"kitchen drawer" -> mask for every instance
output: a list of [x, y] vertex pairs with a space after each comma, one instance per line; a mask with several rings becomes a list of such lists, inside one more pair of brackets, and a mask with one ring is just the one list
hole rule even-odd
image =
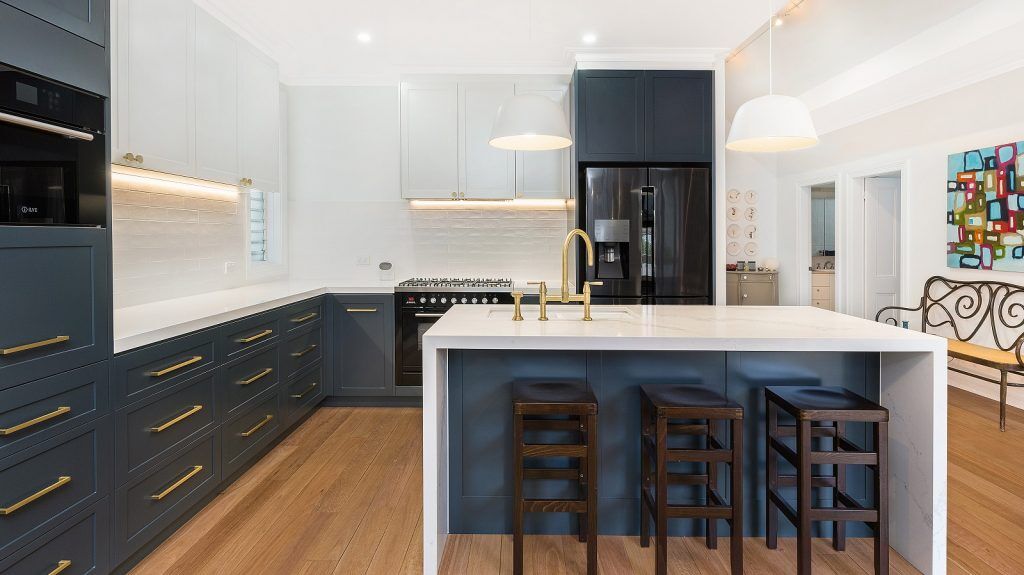
[[233, 358], [265, 344], [278, 341], [280, 333], [279, 320], [279, 311], [275, 310], [242, 319], [222, 326], [220, 330], [222, 346], [226, 357]]
[[812, 286], [830, 287], [832, 285], [834, 274], [818, 273], [812, 273]]
[[140, 349], [115, 356], [113, 375], [115, 408], [137, 401], [168, 387], [212, 368], [215, 362], [214, 338], [216, 333], [212, 330], [205, 330], [199, 332], [168, 340]]
[[816, 287], [812, 287], [812, 299], [817, 299], [821, 300], [833, 298], [833, 291], [831, 287]]
[[282, 355], [283, 369], [287, 377], [291, 377], [301, 369], [320, 360], [322, 353], [322, 325], [306, 332], [292, 336], [282, 347]]
[[228, 478], [275, 438], [281, 429], [280, 393], [272, 392], [256, 406], [233, 420], [223, 424], [222, 429], [223, 466], [223, 477]]
[[152, 472], [133, 480], [115, 491], [114, 502], [114, 563], [118, 564], [125, 560], [217, 487], [221, 476], [219, 468], [220, 456], [219, 443], [216, 432], [211, 432], [188, 446]]
[[108, 362], [101, 362], [96, 364], [8, 389], [0, 392], [0, 458], [4, 457], [94, 419], [108, 410]]
[[104, 499], [91, 508], [77, 515], [0, 563], [0, 574], [9, 575], [60, 573], [66, 575], [106, 575], [109, 571], [109, 556], [110, 536], [109, 521], [110, 515], [108, 499]]
[[101, 229], [0, 226], [0, 323], [0, 390], [104, 360], [109, 352], [109, 297], [106, 231]]
[[224, 420], [240, 412], [252, 400], [267, 390], [276, 386], [280, 377], [280, 355], [278, 346], [272, 346], [249, 357], [244, 358], [225, 368], [224, 386]]
[[282, 396], [285, 425], [290, 425], [314, 407], [324, 396], [323, 367], [321, 363], [317, 363], [284, 386]]
[[290, 332], [321, 322], [324, 313], [323, 306], [324, 305], [323, 298], [319, 297], [314, 299], [305, 301], [290, 305], [285, 307], [282, 316], [285, 329]]
[[146, 465], [191, 439], [211, 429], [216, 423], [216, 378], [212, 371], [183, 382], [119, 411], [115, 414], [115, 475], [116, 485], [121, 485]]
[[834, 311], [834, 307], [832, 299], [812, 299], [812, 307]]
[[775, 274], [755, 273], [742, 273], [738, 275], [741, 282], [756, 282], [760, 283], [763, 282], [767, 283], [774, 282], [776, 277]]
[[103, 491], [109, 480], [107, 475], [110, 465], [104, 454], [110, 441], [109, 418], [103, 418], [53, 438], [0, 461], [0, 558], [46, 532], [103, 497]]

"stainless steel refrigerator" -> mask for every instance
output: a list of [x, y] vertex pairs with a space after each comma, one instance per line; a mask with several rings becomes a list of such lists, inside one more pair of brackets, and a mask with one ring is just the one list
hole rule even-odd
[[579, 266], [578, 280], [603, 281], [603, 286], [593, 286], [593, 302], [603, 304], [713, 304], [712, 271], [712, 198], [710, 169], [701, 168], [587, 167], [584, 174], [585, 183], [579, 215], [581, 225], [593, 239], [595, 250], [595, 267]]

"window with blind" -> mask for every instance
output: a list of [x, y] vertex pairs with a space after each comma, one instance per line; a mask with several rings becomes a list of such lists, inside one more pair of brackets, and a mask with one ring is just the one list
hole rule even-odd
[[268, 238], [269, 234], [268, 223], [268, 202], [267, 193], [254, 189], [249, 191], [249, 231], [250, 261], [257, 262], [268, 262]]

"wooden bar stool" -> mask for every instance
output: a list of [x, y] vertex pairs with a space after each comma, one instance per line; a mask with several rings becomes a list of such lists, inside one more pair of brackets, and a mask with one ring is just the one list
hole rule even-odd
[[[706, 544], [711, 549], [717, 549], [717, 520], [727, 520], [731, 527], [730, 547], [731, 573], [743, 573], [743, 546], [742, 441], [743, 409], [740, 405], [709, 389], [692, 385], [644, 385], [640, 387], [641, 407], [641, 547], [648, 547], [650, 541], [649, 524], [653, 518], [656, 526], [656, 574], [667, 574], [667, 519], [672, 518], [697, 518], [706, 520]], [[673, 505], [668, 502], [668, 488], [670, 484], [705, 485], [706, 505]], [[669, 447], [670, 435], [691, 435], [705, 437], [704, 449], [678, 449]], [[718, 491], [718, 464], [730, 465], [731, 477], [731, 494], [728, 503]], [[706, 464], [705, 474], [672, 473], [668, 468], [669, 462], [694, 462]], [[720, 421], [731, 421], [731, 441], [729, 449], [725, 447], [717, 428]], [[699, 420], [700, 423], [681, 423], [677, 420]]]
[[[812, 521], [834, 521], [833, 547], [840, 552], [845, 549], [845, 521], [859, 521], [868, 524], [874, 531], [874, 571], [876, 575], [889, 574], [887, 434], [888, 411], [879, 405], [844, 388], [788, 386], [765, 388], [767, 418], [766, 544], [771, 549], [777, 549], [779, 509], [797, 527], [798, 575], [810, 575], [812, 562]], [[846, 492], [846, 465], [864, 465], [873, 471], [875, 507], [867, 508]], [[873, 451], [868, 451], [851, 442], [846, 435], [847, 422], [867, 423], [872, 427]], [[812, 507], [812, 488], [831, 488], [833, 492], [833, 507]], [[782, 487], [797, 487], [797, 506], [796, 510], [778, 494]], [[777, 455], [784, 457], [796, 469], [796, 475], [779, 475]], [[813, 438], [832, 438], [832, 449], [827, 451], [814, 451], [812, 442]], [[780, 408], [797, 420], [795, 425], [779, 426], [777, 413]], [[813, 465], [832, 465], [834, 474], [830, 476], [813, 475]], [[782, 440], [789, 437], [796, 437], [795, 450]]]
[[[513, 384], [514, 456], [515, 473], [513, 509], [513, 574], [523, 574], [523, 514], [527, 512], [578, 513], [579, 541], [587, 543], [587, 574], [597, 574], [597, 475], [597, 400], [585, 383], [536, 383], [521, 382]], [[529, 479], [560, 479], [578, 482], [580, 494], [577, 499], [523, 499], [523, 482]], [[524, 431], [570, 431], [579, 433], [576, 443], [525, 443]], [[526, 458], [575, 458], [577, 467], [556, 469], [526, 467]]]

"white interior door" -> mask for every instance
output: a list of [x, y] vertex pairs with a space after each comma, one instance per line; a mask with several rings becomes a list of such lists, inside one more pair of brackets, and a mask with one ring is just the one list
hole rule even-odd
[[864, 208], [865, 228], [865, 319], [873, 319], [880, 308], [899, 304], [900, 250], [900, 177], [869, 177], [864, 180], [865, 192]]

